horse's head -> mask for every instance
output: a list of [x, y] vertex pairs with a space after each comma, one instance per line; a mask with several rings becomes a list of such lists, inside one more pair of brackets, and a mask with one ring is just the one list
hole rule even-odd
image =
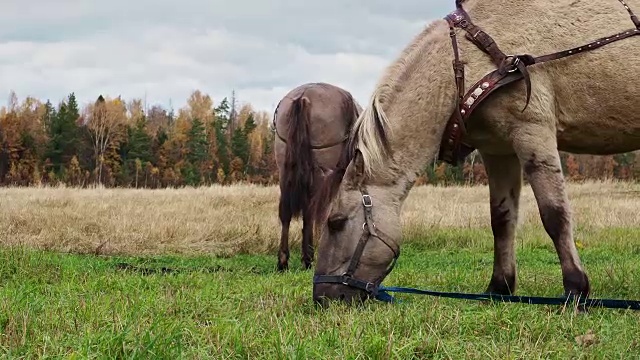
[[344, 178], [339, 174], [332, 174], [341, 178], [330, 183], [334, 186], [333, 195], [324, 193], [325, 201], [331, 201], [325, 208], [324, 220], [318, 224], [321, 228], [321, 234], [318, 244], [317, 262], [314, 279], [313, 297], [316, 302], [326, 304], [326, 300], [339, 299], [349, 302], [364, 300], [374, 295], [377, 288], [391, 270], [399, 254], [399, 244], [401, 233], [399, 211], [402, 195], [398, 193], [399, 183], [382, 185], [375, 183], [367, 184], [363, 175], [363, 157], [356, 155], [343, 172]]

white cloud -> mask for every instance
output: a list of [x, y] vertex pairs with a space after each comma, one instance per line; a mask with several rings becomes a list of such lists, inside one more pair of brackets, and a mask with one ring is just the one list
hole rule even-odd
[[9, 0], [0, 15], [0, 93], [7, 96], [12, 89], [22, 98], [29, 95], [58, 102], [73, 90], [82, 104], [92, 101], [100, 94], [112, 96], [122, 95], [126, 99], [147, 97], [148, 103], [168, 106], [170, 99], [175, 109], [182, 106], [191, 92], [198, 89], [211, 95], [216, 102], [235, 91], [240, 102], [250, 102], [257, 109], [271, 111], [285, 93], [304, 82], [319, 81], [333, 83], [351, 91], [358, 101], [366, 101], [381, 72], [414, 35], [434, 18], [443, 16], [453, 8], [453, 0], [407, 0], [393, 4], [387, 0], [327, 0], [320, 2], [284, 0], [182, 0], [178, 2], [166, 0], [114, 1], [103, 3], [74, 0], [51, 1], [35, 0], [25, 7], [23, 2]]

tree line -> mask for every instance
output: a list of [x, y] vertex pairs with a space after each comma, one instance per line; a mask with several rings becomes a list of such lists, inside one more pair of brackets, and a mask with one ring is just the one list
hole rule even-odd
[[[219, 184], [227, 185], [242, 182], [272, 185], [279, 181], [273, 150], [275, 134], [271, 126], [272, 114], [264, 111], [255, 111], [249, 103], [238, 108], [235, 95], [215, 103], [209, 95], [197, 90], [190, 94], [185, 106], [176, 112], [157, 105], [147, 108], [141, 99], [104, 98], [101, 94], [93, 103], [80, 107], [73, 92], [55, 106], [48, 100], [44, 102], [30, 96], [19, 102], [15, 93], [11, 92], [8, 104], [0, 109], [0, 186], [64, 185], [78, 187], [100, 185], [111, 187], [157, 188]], [[628, 153], [612, 156], [575, 155], [562, 153], [562, 164], [565, 176], [570, 180], [603, 179], [640, 180], [640, 153]], [[474, 152], [461, 165], [454, 167], [438, 162], [427, 165], [418, 180], [418, 184], [486, 184], [487, 179], [481, 157]]]

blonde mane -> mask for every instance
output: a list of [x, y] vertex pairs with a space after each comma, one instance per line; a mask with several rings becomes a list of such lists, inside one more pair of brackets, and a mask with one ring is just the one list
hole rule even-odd
[[418, 34], [393, 63], [388, 66], [375, 88], [366, 107], [354, 123], [351, 136], [352, 142], [361, 153], [363, 159], [365, 176], [371, 175], [374, 169], [385, 165], [393, 156], [390, 141], [393, 135], [392, 126], [397, 119], [390, 119], [382, 107], [396, 96], [395, 87], [400, 83], [407, 80], [419, 62], [424, 51], [425, 42], [432, 30], [438, 23], [433, 22]]

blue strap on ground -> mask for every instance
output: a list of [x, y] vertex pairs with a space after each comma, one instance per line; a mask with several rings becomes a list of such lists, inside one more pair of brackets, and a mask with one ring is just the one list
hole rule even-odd
[[[385, 302], [395, 303], [399, 301], [388, 293], [391, 292], [425, 295], [470, 300], [486, 301], [493, 300], [493, 301], [519, 303], [546, 305], [564, 305], [571, 302], [570, 297], [543, 297], [521, 296], [490, 294], [472, 294], [449, 292], [441, 292], [401, 287], [390, 287], [380, 286], [377, 293], [376, 299]], [[580, 299], [580, 304], [589, 307], [598, 307], [622, 309], [640, 310], [640, 301], [630, 300], [608, 299], [594, 299], [588, 298], [586, 299]]]

